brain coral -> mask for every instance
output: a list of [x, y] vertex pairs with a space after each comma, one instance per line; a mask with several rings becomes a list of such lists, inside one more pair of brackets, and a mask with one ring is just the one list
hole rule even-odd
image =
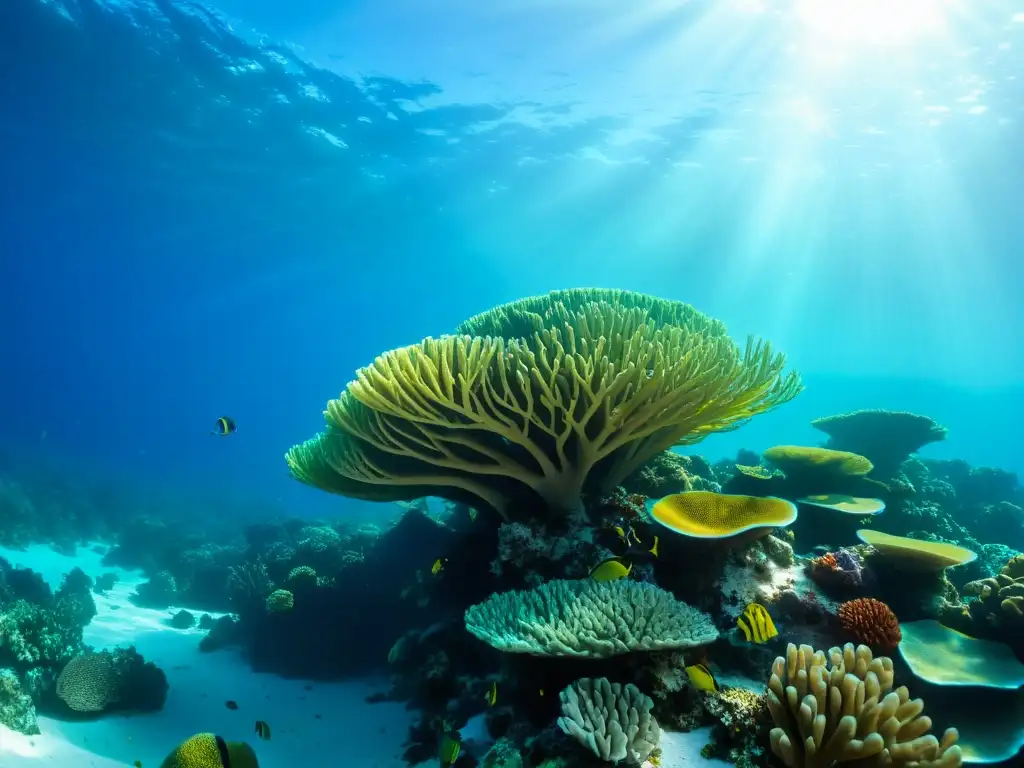
[[212, 733], [202, 733], [193, 736], [181, 743], [161, 764], [161, 768], [259, 768], [257, 757], [251, 747], [243, 742], [229, 742]]
[[112, 656], [108, 653], [86, 653], [71, 659], [64, 668], [57, 679], [56, 692], [58, 696], [70, 709], [80, 712], [100, 712], [118, 699], [118, 675]]
[[902, 638], [899, 622], [895, 614], [884, 602], [871, 598], [859, 598], [842, 603], [839, 608], [838, 615], [842, 627], [859, 642], [873, 648], [889, 650], [894, 649], [898, 646]]
[[499, 593], [466, 610], [465, 617], [466, 630], [500, 651], [546, 656], [603, 658], [630, 652], [688, 648], [712, 643], [719, 635], [709, 616], [676, 599], [669, 593], [651, 584], [624, 580], [606, 582], [584, 579], [550, 581], [533, 590]]
[[793, 503], [779, 498], [721, 494], [708, 491], [692, 491], [672, 495], [656, 501], [648, 502], [649, 512], [653, 519], [677, 533], [690, 537], [722, 539], [734, 537], [742, 533], [758, 530], [766, 536], [773, 528], [789, 525], [797, 518], [797, 509]]
[[789, 643], [785, 657], [777, 657], [773, 665], [768, 688], [768, 707], [775, 725], [770, 734], [771, 751], [790, 768], [824, 768], [843, 763], [911, 768], [960, 768], [962, 757], [956, 729], [947, 729], [941, 740], [930, 734], [931, 720], [923, 714], [923, 702], [919, 699], [911, 700], [906, 686], [892, 690], [894, 676], [892, 660], [886, 657], [873, 658], [869, 648], [850, 644], [829, 650], [828, 655], [805, 645], [798, 647]]
[[606, 495], [649, 459], [673, 445], [695, 443], [714, 432], [730, 430], [794, 397], [803, 388], [796, 373], [783, 374], [784, 358], [763, 341], [752, 339], [741, 349], [728, 336], [723, 325], [685, 304], [625, 291], [578, 288], [525, 299], [490, 310], [465, 322], [456, 334], [380, 354], [326, 409], [327, 430], [288, 451], [287, 460], [294, 478], [333, 493], [372, 500], [406, 500], [431, 495], [493, 508], [508, 518], [519, 508], [535, 510], [539, 500], [555, 513], [579, 510], [583, 491]]

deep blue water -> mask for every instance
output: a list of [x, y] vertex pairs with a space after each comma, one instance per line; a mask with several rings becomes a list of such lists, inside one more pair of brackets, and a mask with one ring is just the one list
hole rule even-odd
[[[795, 3], [725, 4], [693, 2], [528, 4], [309, 2], [222, 2], [215, 13], [189, 3], [5, 0], [0, 6], [0, 227], [3, 259], [0, 268], [0, 440], [17, 454], [54, 456], [89, 475], [132, 479], [153, 492], [250, 500], [304, 513], [368, 506], [329, 498], [289, 481], [282, 453], [320, 427], [320, 409], [376, 353], [448, 331], [463, 318], [504, 301], [561, 287], [594, 285], [639, 290], [685, 301], [725, 321], [738, 338], [752, 332], [772, 340], [804, 375], [809, 389], [789, 406], [697, 448], [713, 455], [815, 438], [809, 419], [862, 406], [915, 410], [950, 426], [950, 439], [927, 453], [1024, 471], [1023, 220], [1020, 216], [1024, 3], [940, 4], [945, 27], [896, 46], [840, 38], [802, 25]], [[221, 441], [206, 434], [222, 413], [237, 420], [239, 433]]]

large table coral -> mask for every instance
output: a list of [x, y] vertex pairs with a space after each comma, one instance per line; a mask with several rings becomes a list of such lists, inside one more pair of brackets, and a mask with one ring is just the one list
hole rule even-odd
[[742, 349], [729, 338], [723, 325], [685, 304], [625, 291], [578, 289], [529, 298], [490, 310], [462, 324], [459, 333], [386, 352], [364, 369], [326, 409], [327, 430], [288, 451], [287, 460], [293, 476], [306, 483], [342, 495], [375, 500], [400, 500], [432, 495], [494, 508], [508, 518], [543, 505], [555, 512], [579, 511], [583, 492], [607, 493], [654, 455], [675, 445], [695, 443], [712, 433], [732, 429], [794, 397], [803, 388], [796, 373], [783, 373], [785, 358], [764, 341], [751, 338]]
[[603, 658], [631, 652], [689, 648], [708, 644], [716, 640], [719, 634], [709, 615], [675, 599], [670, 593], [650, 584], [623, 580], [606, 582], [585, 579], [550, 581], [533, 590], [499, 593], [465, 611], [465, 623], [468, 631], [498, 650], [540, 656]]

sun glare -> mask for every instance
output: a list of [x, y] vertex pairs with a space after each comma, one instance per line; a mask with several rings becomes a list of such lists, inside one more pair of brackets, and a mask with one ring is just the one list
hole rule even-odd
[[946, 22], [942, 0], [797, 0], [796, 8], [800, 19], [814, 33], [828, 39], [888, 44], [909, 43], [944, 30]]

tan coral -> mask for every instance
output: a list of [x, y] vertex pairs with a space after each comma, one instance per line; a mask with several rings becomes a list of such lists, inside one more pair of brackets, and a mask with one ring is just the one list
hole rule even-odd
[[785, 657], [775, 658], [768, 687], [768, 707], [775, 725], [770, 734], [771, 750], [790, 768], [829, 768], [837, 764], [856, 761], [860, 767], [891, 766], [898, 768], [960, 768], [962, 757], [956, 729], [947, 729], [940, 740], [930, 733], [931, 719], [923, 715], [923, 702], [919, 699], [910, 700], [907, 687], [892, 688], [894, 677], [892, 660], [887, 657], [874, 658], [867, 647], [847, 644], [842, 648], [831, 648], [827, 655], [806, 645], [788, 644]]

